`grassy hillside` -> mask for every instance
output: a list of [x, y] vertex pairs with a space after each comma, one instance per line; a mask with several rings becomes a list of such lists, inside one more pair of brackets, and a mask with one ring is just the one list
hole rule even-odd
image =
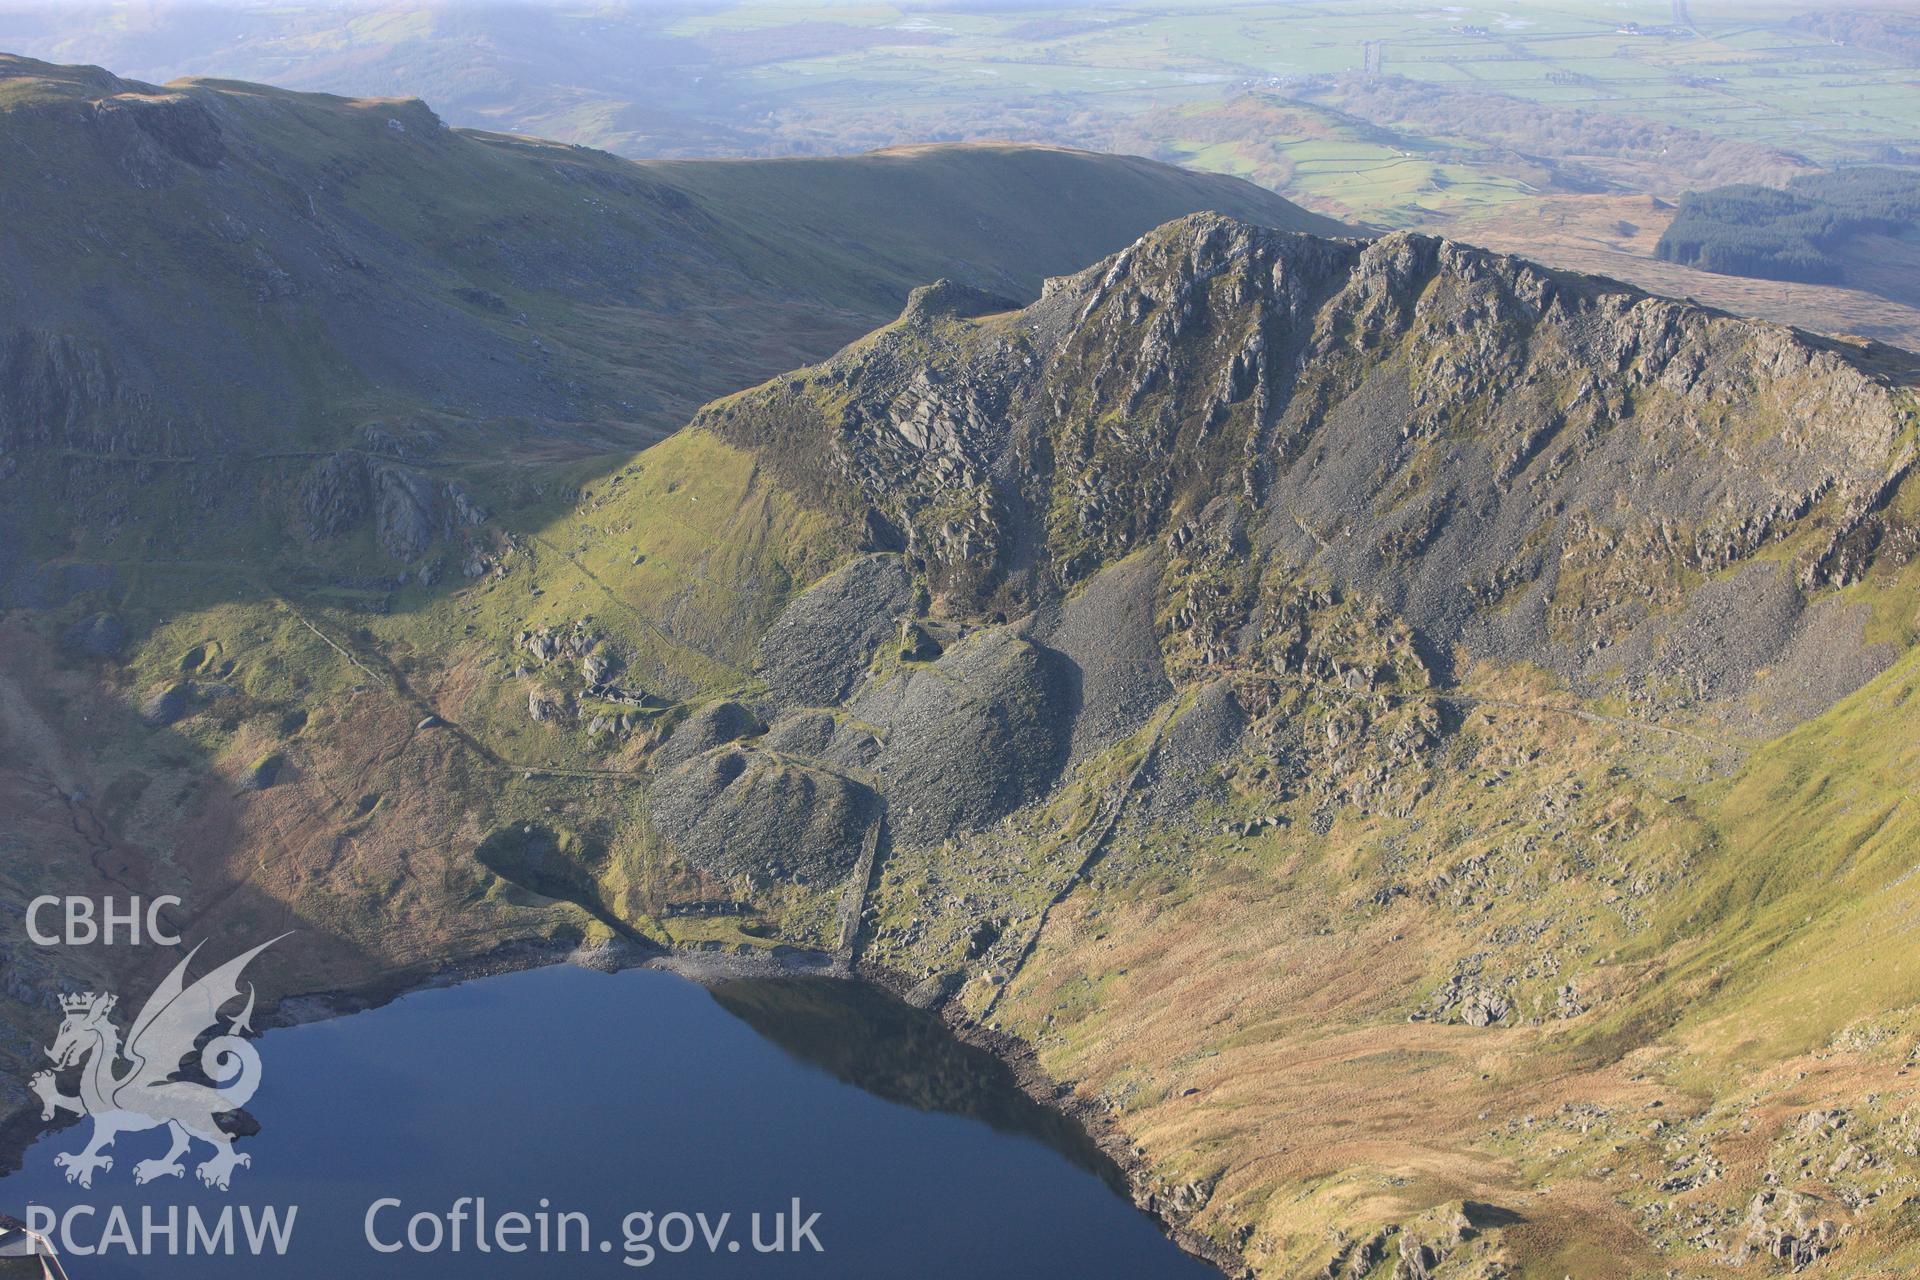
[[[1056, 147], [978, 143], [904, 146], [859, 156], [757, 161], [655, 161], [642, 164], [647, 171], [723, 210], [761, 235], [779, 234], [812, 253], [792, 255], [797, 284], [821, 290], [877, 273], [918, 283], [944, 276], [1026, 300], [1036, 295], [1043, 277], [1079, 270], [1087, 243], [1123, 244], [1141, 234], [1141, 218], [1155, 225], [1203, 207], [1287, 229], [1325, 235], [1347, 234], [1334, 220], [1277, 203], [1262, 189], [1130, 156], [1099, 155]], [[934, 265], [922, 246], [941, 243], [950, 260]], [[893, 312], [905, 299], [888, 295]]]
[[[1781, 183], [1799, 172], [1907, 163], [1920, 151], [1920, 124], [1905, 86], [1911, 70], [1910, 19], [1865, 11], [1808, 12], [1805, 3], [1699, 3], [1679, 15], [1659, 0], [1515, 13], [1495, 5], [1334, 4], [1225, 12], [1164, 5], [1091, 18], [1023, 4], [1002, 10], [720, 6], [688, 13], [639, 4], [576, 10], [548, 5], [413, 8], [110, 1], [80, 8], [15, 0], [6, 24], [21, 51], [57, 61], [107, 63], [155, 79], [208, 72], [338, 92], [425, 95], [455, 124], [559, 138], [638, 157], [824, 155], [924, 141], [1007, 139], [1128, 152], [1250, 179], [1325, 214], [1377, 227], [1420, 229], [1819, 330], [1920, 346], [1920, 315], [1903, 284], [1899, 302], [1830, 283], [1757, 289], [1651, 257], [1673, 203], [1684, 191], [1727, 182]], [[1854, 280], [1874, 281], [1879, 252], [1857, 257]], [[1912, 276], [1908, 245], [1896, 273]]]

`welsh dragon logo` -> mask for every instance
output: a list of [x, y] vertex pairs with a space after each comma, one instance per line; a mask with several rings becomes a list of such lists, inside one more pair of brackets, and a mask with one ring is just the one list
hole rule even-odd
[[256, 1092], [262, 1075], [259, 1054], [242, 1034], [250, 1032], [255, 993], [248, 983], [245, 1009], [200, 1049], [199, 1064], [210, 1085], [174, 1078], [204, 1032], [217, 1028], [223, 1007], [240, 997], [239, 977], [249, 962], [279, 937], [250, 950], [189, 985], [185, 974], [199, 947], [190, 952], [152, 994], [123, 1040], [110, 1016], [118, 1000], [114, 995], [89, 993], [61, 997], [65, 1019], [48, 1054], [59, 1071], [81, 1064], [79, 1096], [61, 1094], [54, 1071], [40, 1071], [29, 1083], [42, 1102], [43, 1121], [64, 1110], [92, 1119], [92, 1137], [83, 1150], [54, 1156], [69, 1182], [90, 1188], [95, 1170], [112, 1170], [113, 1158], [105, 1153], [119, 1135], [166, 1126], [173, 1145], [163, 1158], [143, 1160], [132, 1167], [136, 1184], [185, 1174], [182, 1162], [196, 1138], [214, 1147], [214, 1154], [195, 1170], [205, 1185], [227, 1190], [236, 1167], [250, 1165], [250, 1156], [233, 1151], [231, 1138], [216, 1125], [214, 1115], [242, 1107]]

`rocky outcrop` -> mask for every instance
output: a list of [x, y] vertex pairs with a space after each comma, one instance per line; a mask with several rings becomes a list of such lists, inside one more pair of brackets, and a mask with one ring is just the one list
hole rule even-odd
[[401, 562], [418, 562], [438, 537], [458, 535], [486, 522], [486, 513], [458, 481], [437, 482], [416, 468], [347, 451], [325, 457], [308, 471], [299, 484], [300, 507], [310, 539], [316, 540], [344, 535], [371, 518], [376, 539], [388, 554]]
[[146, 186], [164, 183], [170, 176], [161, 156], [202, 170], [217, 166], [227, 155], [223, 132], [207, 102], [179, 93], [121, 93], [93, 103], [89, 119], [102, 145], [115, 153], [124, 169]]
[[577, 660], [582, 662], [593, 653], [601, 642], [601, 638], [588, 619], [583, 618], [568, 626], [534, 628], [521, 631], [516, 638], [518, 644], [532, 660], [544, 665], [558, 661]]
[[434, 534], [433, 514], [436, 498], [430, 481], [420, 472], [393, 465], [378, 465], [370, 469], [376, 536], [388, 553], [400, 561], [414, 561], [425, 551]]
[[0, 451], [60, 447], [112, 452], [171, 452], [193, 446], [199, 432], [157, 407], [149, 396], [129, 385], [102, 345], [71, 333], [37, 327], [19, 326], [0, 331]]
[[1744, 1226], [1744, 1237], [1735, 1259], [1742, 1264], [1755, 1255], [1776, 1260], [1797, 1273], [1832, 1251], [1838, 1244], [1843, 1230], [1833, 1217], [1830, 1206], [1819, 1197], [1802, 1191], [1760, 1191], [1749, 1204]]
[[[1584, 694], [1614, 694], [1655, 713], [1858, 685], [1892, 656], [1859, 643], [1795, 649], [1814, 583], [1854, 579], [1872, 563], [1915, 555], [1893, 494], [1907, 473], [1908, 395], [1837, 348], [1788, 331], [1428, 237], [1395, 233], [1370, 242], [1314, 239], [1200, 214], [1166, 226], [1090, 270], [1056, 282], [1015, 324], [903, 325], [777, 387], [714, 407], [701, 420], [725, 437], [755, 446], [797, 486], [895, 538], [942, 608], [964, 617], [1051, 609], [1065, 591], [1159, 545], [1230, 500], [1241, 523], [1239, 560], [1352, 596], [1405, 623], [1434, 676], [1448, 679], [1455, 656], [1544, 665]], [[1133, 669], [1152, 679], [1137, 625], [1075, 633], [1069, 599], [1061, 641], [1096, 654], [1109, 641], [1134, 645]], [[1763, 560], [1800, 530], [1826, 525], [1840, 532], [1803, 553], [1808, 563], [1763, 571]], [[1075, 750], [1123, 730], [1100, 704], [1092, 699]], [[1218, 665], [1253, 618], [1223, 619], [1202, 658]], [[1751, 677], [1791, 652], [1801, 665], [1792, 678], [1755, 686]], [[1102, 583], [1085, 601], [1093, 614], [1110, 588]]]
[[303, 477], [299, 487], [300, 505], [311, 538], [334, 537], [346, 532], [364, 518], [370, 506], [371, 498], [363, 462], [357, 454], [339, 453], [322, 460]]
[[[962, 839], [1035, 802], [1165, 715], [1128, 788], [1150, 822], [1189, 828], [1195, 813], [1224, 810], [1218, 833], [1248, 837], [1292, 821], [1325, 836], [1344, 807], [1405, 818], [1432, 783], [1461, 661], [1546, 668], [1577, 694], [1610, 694], [1655, 717], [1700, 707], [1766, 722], [1809, 714], [1872, 676], [1894, 651], [1869, 645], [1775, 550], [1810, 525], [1899, 519], [1888, 485], [1910, 410], [1904, 394], [1834, 350], [1790, 333], [1425, 237], [1393, 234], [1372, 242], [1314, 239], [1200, 214], [1163, 228], [1088, 271], [1056, 282], [1015, 320], [971, 321], [990, 301], [938, 285], [917, 296], [902, 320], [824, 365], [715, 406], [699, 419], [875, 546], [795, 597], [761, 639], [758, 669], [775, 708], [760, 750], [799, 768], [858, 771], [880, 794], [896, 850]], [[1491, 1030], [1523, 1018], [1511, 980], [1474, 959], [1409, 1016]], [[690, 794], [689, 766], [760, 726], [708, 724], [711, 708], [681, 727], [653, 762]], [[1895, 558], [1903, 545], [1877, 532], [1872, 554]]]
[[912, 289], [901, 315], [902, 324], [925, 326], [941, 318], [966, 318], [1018, 309], [1020, 302], [1001, 294], [995, 294], [945, 277], [929, 284]]

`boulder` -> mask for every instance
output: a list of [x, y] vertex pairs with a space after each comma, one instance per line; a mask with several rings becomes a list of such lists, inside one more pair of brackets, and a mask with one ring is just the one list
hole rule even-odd
[[607, 683], [619, 671], [619, 664], [615, 657], [603, 649], [597, 649], [583, 657], [581, 665], [582, 677], [588, 685], [595, 686]]
[[174, 723], [186, 715], [191, 710], [193, 703], [193, 694], [191, 685], [184, 681], [174, 683], [152, 693], [143, 704], [140, 713], [142, 721], [150, 727], [162, 727]]
[[1399, 1241], [1399, 1255], [1392, 1272], [1392, 1280], [1433, 1280], [1434, 1272], [1442, 1259], [1438, 1251], [1429, 1244], [1418, 1240], [1403, 1231]]
[[1735, 1263], [1745, 1265], [1754, 1254], [1776, 1260], [1797, 1273], [1835, 1249], [1843, 1230], [1829, 1214], [1829, 1204], [1820, 1197], [1804, 1191], [1770, 1189], [1758, 1193], [1749, 1204], [1744, 1240], [1735, 1255]]
[[917, 622], [907, 621], [902, 624], [900, 637], [899, 654], [902, 661], [915, 662], [925, 662], [937, 659], [943, 651], [943, 646]]
[[571, 698], [563, 691], [545, 686], [537, 686], [528, 693], [528, 715], [536, 724], [568, 718], [571, 714]]
[[284, 758], [278, 751], [261, 757], [246, 769], [238, 779], [243, 789], [258, 791], [268, 789], [276, 782], [284, 766]]
[[1491, 1026], [1505, 1018], [1512, 1006], [1504, 993], [1483, 989], [1472, 992], [1462, 1004], [1462, 1018], [1469, 1026], [1478, 1027]]

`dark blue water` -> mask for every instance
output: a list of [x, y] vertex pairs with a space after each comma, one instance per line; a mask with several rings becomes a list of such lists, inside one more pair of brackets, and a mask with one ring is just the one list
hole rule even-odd
[[[253, 1157], [226, 1194], [201, 1188], [191, 1173], [207, 1150], [196, 1146], [186, 1179], [133, 1186], [132, 1164], [165, 1153], [163, 1131], [123, 1135], [90, 1192], [66, 1184], [51, 1157], [82, 1146], [87, 1122], [41, 1138], [18, 1173], [0, 1180], [0, 1211], [23, 1217], [27, 1206], [95, 1205], [98, 1218], [72, 1220], [79, 1244], [100, 1243], [111, 1206], [123, 1206], [139, 1249], [142, 1208], [194, 1207], [210, 1225], [222, 1209], [252, 1209], [299, 1207], [285, 1256], [183, 1257], [152, 1234], [142, 1256], [113, 1252], [65, 1259], [73, 1280], [137, 1277], [368, 1277], [453, 1278], [656, 1275], [913, 1280], [971, 1277], [1208, 1278], [1218, 1274], [1182, 1254], [1114, 1189], [1114, 1174], [1076, 1129], [1021, 1095], [999, 1062], [952, 1040], [932, 1018], [855, 985], [807, 979], [734, 983], [711, 991], [671, 975], [641, 969], [610, 975], [564, 965], [413, 994], [371, 1012], [269, 1032], [259, 1041], [265, 1081], [248, 1109], [261, 1128], [238, 1146]], [[475, 1252], [471, 1209], [455, 1254], [446, 1215], [460, 1197], [485, 1198], [488, 1222], [523, 1212], [495, 1242], [528, 1244], [526, 1253]], [[401, 1201], [373, 1222], [381, 1244], [403, 1243], [412, 1214], [438, 1217], [439, 1250], [379, 1254], [367, 1240], [366, 1211], [383, 1197]], [[591, 1225], [584, 1252], [577, 1218], [568, 1220], [560, 1253], [559, 1213], [585, 1213]], [[536, 1249], [542, 1199], [547, 1200], [548, 1253]], [[629, 1214], [652, 1212], [653, 1230]]]

